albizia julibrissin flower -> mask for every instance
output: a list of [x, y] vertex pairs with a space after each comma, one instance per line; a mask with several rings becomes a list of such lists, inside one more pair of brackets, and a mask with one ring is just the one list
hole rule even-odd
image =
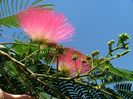
[[28, 10], [22, 12], [18, 14], [18, 18], [20, 23], [20, 25], [23, 29], [29, 36], [32, 39], [36, 41], [39, 41], [51, 43], [57, 43], [61, 41], [66, 41], [70, 39], [72, 37], [74, 30], [73, 26], [69, 23], [67, 19], [62, 13], [58, 13], [52, 10], [50, 10], [38, 7], [34, 7], [27, 9]]
[[[85, 60], [86, 56], [83, 54], [71, 48], [69, 48], [65, 50], [63, 54], [59, 56], [59, 63], [58, 64], [59, 70], [67, 74], [67, 75], [71, 75], [72, 76], [76, 74], [77, 73], [81, 74], [85, 73], [91, 69], [91, 65], [87, 63], [84, 63], [83, 60]], [[74, 56], [76, 56], [75, 58], [74, 60]]]

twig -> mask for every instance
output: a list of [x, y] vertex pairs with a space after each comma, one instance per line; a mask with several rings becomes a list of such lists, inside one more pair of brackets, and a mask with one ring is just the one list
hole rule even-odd
[[[56, 93], [60, 95], [63, 95], [61, 94], [57, 91], [57, 90], [50, 86], [45, 83], [39, 79], [37, 78], [40, 77], [44, 77], [52, 79], [56, 79], [58, 78], [56, 77], [48, 76], [44, 74], [36, 74], [31, 71], [27, 68], [26, 68], [24, 64], [11, 57], [11, 56], [6, 53], [2, 51], [0, 51], [0, 55], [1, 54], [7, 57], [12, 60], [12, 61], [17, 63], [18, 64], [23, 68], [27, 70], [31, 75], [32, 77], [36, 78], [36, 80], [45, 85], [49, 88], [53, 90], [55, 90]], [[76, 82], [85, 86], [87, 86], [100, 91], [114, 97], [117, 99], [122, 99], [120, 97], [116, 96], [113, 95], [113, 94], [106, 91], [102, 89], [98, 88], [98, 89], [95, 87], [91, 86], [88, 84], [86, 84], [80, 81], [74, 80]], [[99, 65], [93, 68], [89, 71], [86, 73], [85, 74], [72, 77], [67, 78], [61, 77], [60, 77], [57, 79], [63, 80], [72, 80], [79, 77], [88, 76], [89, 73], [96, 69]], [[101, 64], [107, 61], [104, 61], [99, 64]], [[68, 97], [67, 99], [69, 99]]]
[[0, 50], [0, 54], [7, 57], [12, 61], [18, 64], [20, 65], [18, 66], [20, 66], [27, 70], [30, 74], [34, 74], [30, 69], [26, 68], [24, 64], [20, 62], [13, 58], [9, 55], [3, 51]]
[[112, 50], [109, 50], [107, 55], [106, 56], [107, 59], [111, 53], [119, 49], [120, 47], [120, 45], [116, 47]]
[[39, 51], [37, 50], [35, 51], [26, 57], [19, 62], [22, 62], [26, 60], [32, 56], [33, 55], [37, 53]]
[[59, 67], [59, 56], [57, 56], [57, 61], [56, 65], [57, 71], [57, 77], [58, 79], [58, 75], [59, 71], [58, 73]]
[[[26, 87], [26, 89], [29, 95], [30, 92], [31, 94], [31, 90], [29, 89], [31, 89], [29, 85], [25, 80], [21, 73], [19, 72], [18, 72], [24, 83]], [[20, 69], [25, 73], [24, 69], [20, 67], [17, 66], [15, 62], [13, 62], [13, 63], [18, 71], [21, 71], [18, 69]]]
[[[4, 73], [2, 73], [5, 79], [10, 86], [13, 87], [13, 86], [10, 82], [9, 80]], [[12, 87], [12, 90], [15, 94], [16, 89], [15, 91]]]
[[52, 86], [45, 83], [38, 78], [37, 81], [41, 83], [50, 89], [51, 89], [59, 95], [58, 98], [59, 99], [63, 99], [60, 97], [65, 97], [65, 99], [70, 99], [70, 98], [64, 95], [58, 91], [58, 89], [53, 88], [55, 87], [50, 87]]
[[[52, 86], [47, 85], [36, 77], [40, 77], [36, 75], [38, 74], [33, 73], [32, 71], [27, 68], [26, 68], [24, 64], [11, 57], [11, 56], [6, 53], [2, 51], [0, 51], [0, 54], [7, 57], [12, 61], [18, 64], [23, 68], [28, 71], [28, 73], [32, 74], [28, 76], [30, 76], [30, 79], [32, 77], [36, 79], [38, 81], [44, 84], [49, 88], [55, 89], [51, 87]], [[56, 93], [62, 96], [64, 96], [64, 95], [60, 93], [56, 90], [55, 91]], [[69, 99], [69, 98], [65, 96], [66, 98], [64, 99]], [[47, 77], [46, 74], [45, 77]], [[43, 76], [44, 78], [44, 75]], [[41, 75], [41, 77], [42, 77], [42, 76]]]
[[[22, 45], [29, 46], [29, 44], [23, 43], [10, 42], [0, 42], [0, 45], [13, 44], [18, 45]], [[32, 47], [37, 47], [37, 45], [35, 45], [31, 44]]]
[[98, 90], [113, 97], [115, 97], [115, 99], [123, 99], [121, 97], [114, 95], [111, 93], [104, 90], [100, 88], [97, 88], [88, 84], [86, 84], [80, 81], [76, 80], [75, 81], [75, 82], [86, 87], [90, 87], [96, 90]]

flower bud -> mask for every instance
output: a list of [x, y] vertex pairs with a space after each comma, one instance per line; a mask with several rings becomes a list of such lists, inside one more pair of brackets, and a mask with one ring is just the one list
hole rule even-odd
[[113, 44], [114, 44], [114, 40], [110, 40], [110, 42], [109, 40], [107, 44], [109, 45], [109, 46]]
[[100, 55], [99, 54], [99, 50], [94, 51], [92, 52], [92, 56]]

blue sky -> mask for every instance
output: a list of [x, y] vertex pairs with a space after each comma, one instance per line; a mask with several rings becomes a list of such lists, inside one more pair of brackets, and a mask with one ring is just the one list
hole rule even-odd
[[[65, 43], [64, 44], [64, 45], [73, 47], [86, 54], [88, 54], [92, 52], [94, 50], [100, 50], [102, 56], [106, 55], [107, 51], [107, 41], [114, 39], [116, 40], [118, 35], [121, 33], [128, 33], [132, 38], [129, 42], [130, 44], [131, 49], [133, 50], [133, 2], [132, 0], [46, 0], [47, 3], [51, 3], [55, 4], [55, 10], [62, 12], [67, 16], [69, 20], [74, 26], [76, 30], [75, 35], [72, 41]], [[131, 51], [130, 53], [119, 59], [113, 60], [112, 62], [114, 66], [127, 69], [133, 70], [133, 62], [132, 60], [133, 56], [133, 52]]]
[[[132, 0], [45, 0], [46, 3], [56, 4], [55, 5], [54, 9], [65, 14], [68, 18], [75, 28], [75, 34], [73, 38], [74, 39], [69, 42], [63, 43], [63, 45], [76, 48], [78, 50], [86, 54], [88, 54], [95, 50], [100, 50], [101, 56], [105, 56], [107, 53], [107, 41], [114, 39], [116, 40], [117, 36], [121, 33], [128, 33], [132, 38], [129, 42], [130, 44], [131, 49], [133, 50], [133, 2]], [[133, 54], [132, 50], [129, 54], [119, 59], [117, 59], [113, 61], [112, 62], [114, 66], [126, 69], [133, 70], [133, 62], [132, 60]], [[16, 30], [9, 29], [5, 29], [5, 33], [10, 33], [16, 31]], [[0, 41], [3, 41], [1, 38]], [[19, 31], [18, 29], [17, 32]]]

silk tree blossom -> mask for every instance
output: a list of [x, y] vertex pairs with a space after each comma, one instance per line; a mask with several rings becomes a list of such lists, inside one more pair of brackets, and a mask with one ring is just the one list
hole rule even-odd
[[[65, 74], [73, 76], [74, 75], [77, 73], [81, 74], [85, 73], [91, 69], [91, 65], [90, 65], [87, 63], [83, 63], [82, 59], [83, 60], [87, 57], [85, 55], [71, 48], [69, 48], [65, 50], [63, 54], [59, 57], [59, 65], [58, 66], [60, 71], [64, 72]], [[74, 60], [73, 57], [75, 54], [77, 57], [78, 58]]]
[[18, 16], [18, 20], [19, 18], [20, 25], [23, 29], [28, 35], [30, 38], [36, 41], [38, 41], [50, 43], [58, 43], [62, 41], [66, 41], [70, 39], [71, 39], [72, 36], [74, 32], [74, 30], [73, 26], [69, 23], [67, 19], [62, 13], [58, 13], [52, 10], [50, 10], [38, 7], [34, 7], [27, 9], [28, 10], [21, 12]]

